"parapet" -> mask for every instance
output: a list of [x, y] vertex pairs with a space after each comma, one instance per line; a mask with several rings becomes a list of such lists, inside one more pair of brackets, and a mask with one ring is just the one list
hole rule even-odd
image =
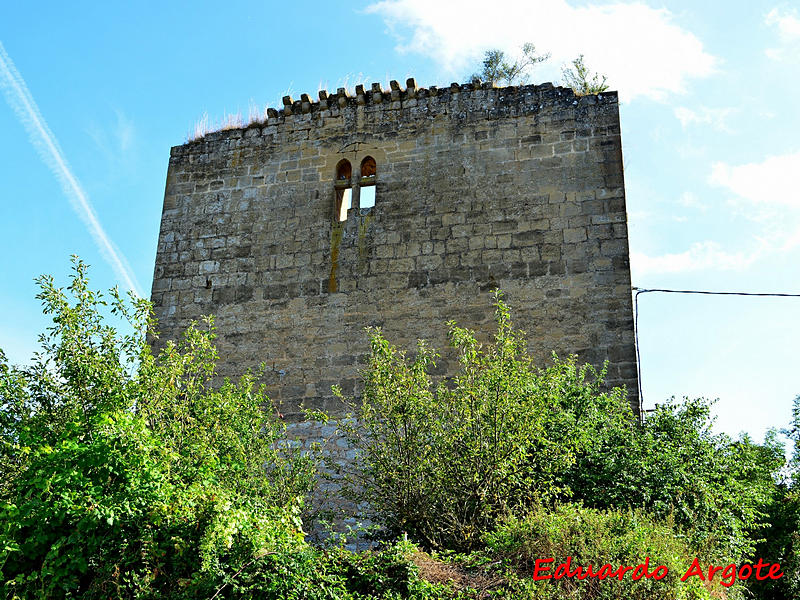
[[458, 111], [467, 119], [469, 113], [488, 120], [532, 112], [548, 107], [561, 106], [565, 108], [618, 103], [618, 92], [612, 91], [595, 95], [577, 96], [572, 89], [548, 83], [501, 87], [475, 80], [469, 83], [452, 83], [447, 87], [418, 87], [414, 78], [408, 78], [404, 89], [396, 80], [391, 80], [389, 89], [384, 89], [380, 83], [372, 83], [370, 90], [360, 84], [355, 86], [354, 95], [342, 86], [334, 93], [323, 90], [319, 91], [317, 101], [304, 92], [297, 100], [288, 95], [282, 98], [283, 108], [269, 108], [265, 111], [266, 119], [255, 120], [240, 128], [229, 128], [209, 133], [172, 149], [173, 156], [182, 154], [196, 144], [238, 137], [252, 137], [274, 133], [274, 127], [290, 124], [323, 126], [326, 118], [339, 116], [343, 111], [361, 108], [369, 113], [399, 111], [409, 109], [433, 115], [443, 112]]

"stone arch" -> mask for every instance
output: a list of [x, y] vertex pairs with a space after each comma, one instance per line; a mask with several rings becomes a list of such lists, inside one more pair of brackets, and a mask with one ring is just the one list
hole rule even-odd
[[334, 186], [335, 195], [334, 212], [335, 221], [345, 221], [347, 218], [347, 211], [351, 208], [352, 202], [352, 166], [349, 160], [343, 159], [338, 162], [336, 168]]
[[359, 185], [359, 209], [370, 209], [375, 206], [376, 200], [376, 190], [377, 168], [376, 162], [373, 157], [368, 155], [361, 161]]

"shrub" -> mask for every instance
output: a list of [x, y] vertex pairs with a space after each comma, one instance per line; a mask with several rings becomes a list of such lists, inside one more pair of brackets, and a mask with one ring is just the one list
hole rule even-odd
[[788, 468], [779, 484], [767, 509], [768, 517], [757, 533], [761, 539], [756, 550], [756, 555], [769, 557], [782, 565], [785, 576], [777, 581], [751, 582], [750, 587], [757, 597], [766, 600], [777, 600], [800, 597], [800, 395], [794, 400], [790, 427], [781, 432], [789, 438], [791, 453]]
[[[0, 583], [4, 597], [39, 598], [80, 597], [181, 598], [210, 597], [246, 565], [263, 556], [289, 555], [306, 549], [298, 513], [315, 475], [313, 457], [294, 455], [284, 440], [283, 426], [269, 415], [269, 401], [248, 374], [239, 382], [214, 385], [214, 351], [211, 321], [202, 330], [193, 325], [179, 344], [168, 343], [158, 358], [152, 355], [145, 338], [151, 323], [147, 301], [126, 302], [113, 290], [110, 303], [88, 288], [85, 264], [75, 260], [75, 273], [67, 291], [55, 287], [51, 277], [40, 278], [40, 299], [54, 324], [41, 339], [42, 348], [29, 367], [13, 367], [0, 355], [0, 552]], [[102, 314], [108, 310], [127, 319], [133, 332], [121, 336]]]
[[[680, 579], [692, 563], [696, 553], [669, 527], [657, 524], [636, 511], [600, 511], [573, 505], [559, 505], [552, 509], [536, 508], [521, 518], [511, 518], [483, 538], [487, 544], [485, 555], [493, 562], [500, 559], [509, 582], [507, 597], [539, 599], [574, 598], [598, 600], [623, 598], [631, 600], [681, 600], [710, 598], [709, 591], [698, 578]], [[612, 577], [608, 579], [567, 577], [533, 581], [537, 559], [555, 559], [550, 563], [541, 564], [540, 576], [553, 575], [558, 566], [569, 558], [572, 572], [579, 566], [585, 571], [590, 564], [596, 574], [606, 564], [616, 571], [621, 566], [637, 566], [649, 558], [650, 573], [663, 564], [669, 570], [663, 579], [631, 579], [635, 571], [628, 571], [621, 580]], [[739, 594], [739, 588], [733, 587], [725, 591], [729, 599]], [[714, 582], [711, 586], [719, 589], [719, 582]]]
[[759, 600], [780, 600], [800, 597], [800, 492], [783, 482], [779, 487], [774, 499], [768, 508], [766, 522], [757, 534], [761, 538], [754, 555], [766, 557], [770, 560], [780, 564], [785, 576], [778, 580], [758, 581], [748, 581], [748, 587]]
[[562, 74], [565, 86], [572, 88], [576, 95], [581, 96], [601, 93], [608, 89], [607, 81], [607, 77], [598, 73], [592, 74], [590, 70], [585, 64], [583, 53], [579, 57], [573, 60], [570, 67], [562, 67]]
[[492, 529], [498, 519], [536, 502], [549, 500], [566, 491], [560, 484], [561, 475], [593, 441], [595, 429], [632, 418], [623, 390], [601, 392], [602, 376], [588, 366], [578, 367], [572, 357], [547, 369], [537, 369], [526, 352], [525, 338], [512, 328], [509, 311], [498, 293], [496, 301], [497, 332], [492, 345], [480, 346], [472, 332], [450, 323], [450, 341], [458, 353], [462, 368], [452, 381], [435, 386], [427, 371], [437, 356], [421, 341], [414, 361], [407, 362], [404, 355], [384, 339], [378, 329], [369, 331], [372, 352], [364, 376], [364, 390], [361, 402], [349, 402], [356, 418], [340, 425], [349, 441], [360, 450], [359, 459], [346, 477], [351, 494], [370, 503], [374, 518], [394, 533], [407, 532], [427, 546], [466, 550], [479, 546], [482, 532]]
[[509, 310], [498, 293], [496, 300], [497, 331], [491, 344], [480, 345], [472, 332], [450, 323], [450, 342], [460, 358], [460, 370], [453, 379], [435, 385], [428, 371], [438, 356], [422, 341], [410, 362], [376, 330], [370, 330], [371, 354], [364, 376], [364, 391], [360, 402], [349, 401], [355, 418], [341, 426], [350, 442], [360, 451], [359, 459], [346, 477], [351, 495], [370, 503], [374, 518], [392, 534], [407, 532], [427, 547], [466, 551], [481, 546], [481, 532], [490, 531], [503, 516], [524, 514], [533, 504], [575, 500], [593, 508], [642, 510], [662, 521], [670, 519], [705, 556], [727, 562], [742, 560], [753, 554], [756, 534], [776, 493], [775, 478], [783, 463], [781, 446], [773, 435], [761, 446], [742, 436], [738, 441], [712, 432], [709, 404], [701, 399], [661, 406], [641, 424], [633, 417], [623, 389], [604, 390], [603, 373], [576, 364], [574, 356], [537, 369], [527, 352], [523, 334], [512, 329]]
[[596, 508], [632, 507], [644, 510], [658, 519], [671, 519], [690, 536], [693, 544], [716, 560], [740, 561], [751, 555], [754, 549], [754, 534], [765, 520], [765, 513], [776, 491], [775, 478], [783, 465], [783, 450], [774, 435], [767, 436], [764, 445], [754, 444], [746, 435], [735, 441], [725, 434], [713, 434], [709, 403], [702, 400], [686, 400], [681, 404], [670, 403], [659, 406], [641, 425], [631, 422], [597, 431], [596, 443], [588, 447], [564, 476], [563, 484], [572, 490], [574, 498]]

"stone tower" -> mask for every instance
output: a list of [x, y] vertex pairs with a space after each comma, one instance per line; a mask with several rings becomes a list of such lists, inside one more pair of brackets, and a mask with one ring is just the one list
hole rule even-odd
[[[212, 133], [171, 150], [152, 293], [163, 339], [178, 336], [191, 320], [210, 313], [216, 316], [221, 375], [238, 376], [247, 368], [267, 363], [270, 393], [288, 419], [297, 419], [300, 405], [336, 412], [340, 409], [330, 387], [339, 384], [347, 394], [358, 390], [358, 370], [368, 350], [364, 326], [380, 326], [391, 343], [411, 349], [419, 337], [442, 349], [446, 344], [446, 321], [453, 319], [487, 339], [494, 329], [490, 290], [503, 289], [515, 326], [527, 332], [531, 352], [545, 365], [552, 351], [598, 365], [609, 360], [608, 383], [627, 386], [632, 406], [639, 411], [618, 101], [616, 92], [577, 98], [571, 90], [549, 84], [499, 88], [476, 83], [424, 89], [409, 78], [404, 89], [393, 80], [389, 89], [356, 87], [355, 95], [320, 92], [318, 100], [284, 98], [282, 111], [269, 110], [267, 121]], [[444, 360], [441, 373], [446, 374], [453, 364]]]

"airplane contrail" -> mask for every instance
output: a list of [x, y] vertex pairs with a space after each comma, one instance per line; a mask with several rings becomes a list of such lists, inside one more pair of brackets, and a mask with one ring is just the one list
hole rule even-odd
[[123, 254], [117, 249], [104, 230], [86, 193], [69, 166], [57, 140], [41, 114], [22, 77], [15, 67], [13, 62], [0, 41], [0, 85], [3, 89], [8, 103], [28, 132], [31, 141], [45, 163], [57, 178], [64, 192], [69, 198], [73, 208], [84, 222], [106, 261], [110, 264], [116, 275], [126, 288], [141, 296], [135, 276]]

